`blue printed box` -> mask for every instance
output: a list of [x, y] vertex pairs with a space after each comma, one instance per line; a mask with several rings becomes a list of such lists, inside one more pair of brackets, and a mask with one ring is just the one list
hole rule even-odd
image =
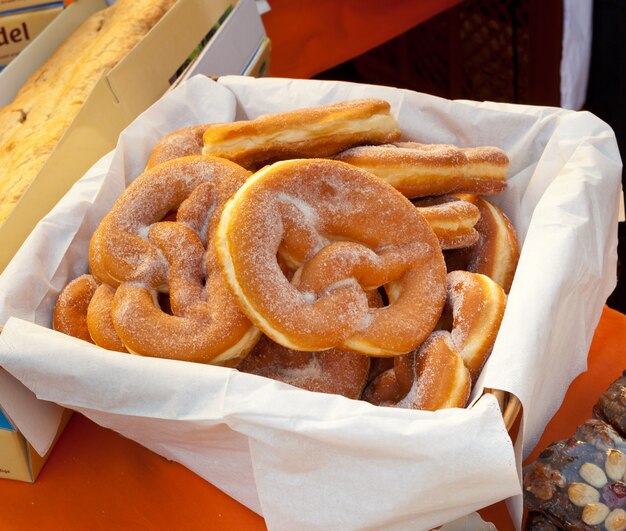
[[0, 429], [6, 430], [15, 431], [15, 429], [10, 422], [2, 410], [0, 408]]

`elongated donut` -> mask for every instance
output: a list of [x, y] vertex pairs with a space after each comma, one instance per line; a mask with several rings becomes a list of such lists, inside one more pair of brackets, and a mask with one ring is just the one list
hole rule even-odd
[[484, 198], [471, 194], [461, 194], [457, 196], [464, 201], [472, 203], [477, 206], [480, 212], [480, 218], [474, 227], [479, 235], [478, 241], [468, 248], [451, 251], [446, 258], [449, 270], [462, 269], [486, 275], [501, 285], [507, 294], [510, 290], [520, 254], [520, 246], [515, 229], [508, 218], [501, 209]]
[[255, 168], [262, 164], [279, 160], [309, 157], [326, 157], [334, 155], [352, 146], [363, 144], [378, 144], [390, 142], [400, 138], [401, 132], [394, 117], [390, 114], [390, 106], [386, 101], [370, 99], [348, 101], [276, 114], [265, 115], [252, 120], [216, 125], [207, 129], [203, 136], [203, 154], [227, 158], [247, 168]]
[[59, 295], [53, 313], [53, 329], [68, 335], [93, 343], [87, 325], [87, 312], [89, 304], [99, 284], [95, 277], [89, 274], [85, 274], [76, 278], [66, 285]]
[[[217, 232], [218, 257], [229, 284], [245, 313], [267, 336], [287, 348], [312, 351], [340, 348], [377, 356], [392, 356], [410, 352], [428, 336], [439, 318], [445, 298], [445, 267], [437, 238], [425, 220], [410, 202], [386, 183], [366, 172], [341, 162], [323, 159], [280, 161], [258, 172], [245, 183], [225, 207]], [[391, 302], [382, 309], [369, 309], [365, 291], [384, 286]], [[287, 254], [293, 264], [303, 264], [290, 284], [276, 259], [279, 252]]]
[[152, 150], [146, 169], [149, 169], [159, 164], [178, 158], [201, 155], [203, 144], [203, 134], [210, 125], [205, 124], [187, 127], [176, 130], [159, 140]]
[[450, 195], [424, 199], [416, 199], [412, 201], [429, 224], [438, 238], [443, 250], [462, 248], [475, 244], [479, 239], [479, 234], [474, 228], [480, 217], [480, 212], [477, 206], [471, 203]]
[[121, 282], [127, 281], [144, 283], [152, 288], [167, 291], [168, 264], [161, 253], [145, 239], [150, 225], [162, 219], [169, 211], [174, 210], [203, 182], [212, 182], [217, 204], [222, 205], [246, 179], [250, 173], [230, 161], [213, 157], [196, 156], [176, 159], [151, 168], [135, 179], [125, 190], [98, 226], [90, 242], [90, 270], [101, 281], [115, 287]]
[[95, 291], [89, 303], [87, 311], [87, 324], [92, 341], [97, 345], [108, 350], [123, 352], [128, 352], [114, 327], [111, 312], [112, 312], [113, 300], [116, 289], [106, 284], [101, 284]]
[[152, 225], [147, 234], [148, 242], [161, 253], [169, 265], [168, 279], [170, 315], [159, 306], [155, 290], [149, 286], [126, 281], [118, 287], [113, 300], [112, 318], [115, 329], [128, 350], [137, 354], [205, 363], [234, 365], [249, 352], [260, 337], [260, 333], [241, 312], [227, 286], [217, 262], [214, 243], [214, 236], [218, 221], [228, 194], [216, 196], [215, 183], [206, 182], [199, 185], [179, 207], [176, 222], [161, 222]]
[[508, 158], [502, 150], [493, 147], [460, 148], [451, 145], [437, 144], [430, 145], [413, 142], [400, 142], [395, 144], [376, 146], [360, 146], [349, 149], [335, 156], [335, 158], [366, 170], [386, 181], [403, 194], [412, 198], [463, 192], [486, 194], [496, 194], [501, 192], [507, 187], [505, 178], [509, 162]]

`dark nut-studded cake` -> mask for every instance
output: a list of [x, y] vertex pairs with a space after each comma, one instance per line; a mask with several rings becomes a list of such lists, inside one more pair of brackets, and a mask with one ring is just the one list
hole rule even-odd
[[536, 460], [524, 468], [523, 473], [525, 507], [528, 512], [525, 528], [537, 531], [559, 529], [622, 531], [626, 529], [626, 408], [626, 372], [601, 395], [593, 410], [595, 418], [582, 423], [570, 438], [553, 443], [543, 450]]
[[613, 427], [621, 436], [626, 438], [626, 370], [620, 377], [612, 383], [605, 393], [602, 394], [593, 409], [594, 417], [598, 418], [612, 425]]

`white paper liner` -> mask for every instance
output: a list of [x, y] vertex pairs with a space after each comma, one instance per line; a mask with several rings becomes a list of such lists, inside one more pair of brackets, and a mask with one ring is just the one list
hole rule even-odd
[[[520, 494], [519, 467], [562, 400], [570, 381], [586, 367], [586, 354], [603, 305], [615, 282], [617, 217], [621, 174], [620, 156], [611, 130], [593, 115], [548, 108], [445, 100], [398, 89], [321, 81], [266, 79], [258, 80], [233, 76], [214, 81], [195, 77], [155, 104], [122, 134], [117, 149], [94, 166], [38, 226], [0, 278], [0, 323], [8, 323], [0, 339], [0, 364], [44, 400], [65, 405], [186, 466], [263, 516], [271, 529], [429, 529], [507, 497]], [[474, 393], [475, 403], [469, 409], [428, 412], [381, 408], [335, 396], [306, 392], [283, 384], [228, 369], [110, 353], [48, 330], [57, 293], [69, 280], [86, 271], [88, 238], [126, 184], [142, 171], [154, 143], [166, 133], [185, 125], [226, 121], [362, 96], [387, 98], [408, 140], [463, 145], [495, 145], [505, 150], [511, 159], [508, 191], [494, 199], [509, 214], [525, 244], [498, 341]], [[524, 405], [523, 427], [514, 452], [494, 397], [481, 394], [482, 385], [516, 393]], [[40, 453], [49, 443], [29, 417], [7, 408], [9, 414]]]

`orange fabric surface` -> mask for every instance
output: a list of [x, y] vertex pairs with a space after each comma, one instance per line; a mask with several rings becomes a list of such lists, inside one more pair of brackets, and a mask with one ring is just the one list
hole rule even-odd
[[[58, 442], [37, 481], [32, 484], [0, 479], [0, 529], [34, 529], [47, 530], [87, 529], [94, 531], [116, 529], [151, 531], [156, 530], [242, 530], [253, 531], [266, 529], [263, 519], [182, 466], [167, 460], [112, 431], [100, 427], [76, 413]], [[589, 356], [589, 369], [571, 384], [561, 408], [547, 427], [535, 452], [530, 458], [551, 442], [569, 436], [577, 425], [591, 416], [591, 408], [599, 396], [626, 367], [626, 316], [606, 307], [594, 337]], [[484, 519], [497, 525], [500, 531], [514, 529], [503, 502], [480, 511]]]
[[270, 63], [270, 75], [275, 77], [308, 78], [357, 56], [397, 36], [433, 16], [457, 4], [461, 0], [395, 0], [391, 3], [378, 0], [276, 0], [270, 0], [271, 11], [263, 15], [262, 19], [268, 36], [272, 42], [272, 55]]
[[32, 484], [0, 479], [0, 529], [14, 529], [56, 531], [78, 530], [109, 531], [116, 529], [150, 531], [175, 530], [266, 530], [263, 519], [181, 465], [171, 462], [110, 430], [100, 427], [79, 414], [74, 414], [51, 454], [37, 481]]

